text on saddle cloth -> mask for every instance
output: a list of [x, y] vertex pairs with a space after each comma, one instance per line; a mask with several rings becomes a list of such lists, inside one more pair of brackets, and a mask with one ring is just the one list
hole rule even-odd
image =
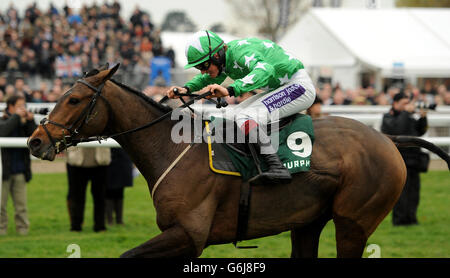
[[[314, 140], [314, 133], [311, 116], [302, 114], [296, 114], [290, 123], [283, 127], [279, 130], [271, 132], [271, 138], [277, 140], [272, 140], [272, 144], [278, 142], [277, 153], [284, 166], [288, 169], [291, 174], [309, 171]], [[208, 151], [210, 168], [213, 172], [221, 174], [239, 176], [245, 181], [258, 174], [257, 169], [254, 164], [254, 162], [243, 141], [239, 141], [239, 136], [234, 134], [234, 140], [238, 140], [237, 142], [242, 144], [232, 144], [229, 139], [230, 135], [226, 138], [221, 137], [218, 144], [214, 137], [218, 132], [221, 136], [225, 136], [223, 131], [215, 130], [211, 130], [216, 126], [225, 126], [217, 123], [224, 120], [220, 118], [214, 118], [210, 124], [206, 123], [208, 135]], [[263, 171], [267, 170], [267, 166], [263, 161], [261, 166]], [[229, 128], [224, 132], [229, 132]]]

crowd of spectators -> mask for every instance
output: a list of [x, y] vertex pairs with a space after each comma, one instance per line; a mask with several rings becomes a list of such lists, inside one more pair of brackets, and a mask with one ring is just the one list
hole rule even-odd
[[[28, 102], [54, 102], [85, 72], [106, 63], [113, 65], [120, 61], [120, 67], [114, 78], [140, 90], [152, 97], [160, 98], [164, 90], [157, 89], [159, 85], [171, 85], [151, 80], [151, 69], [156, 57], [168, 58], [174, 67], [175, 56], [174, 51], [163, 46], [160, 31], [152, 22], [148, 13], [136, 7], [129, 19], [125, 20], [120, 16], [121, 5], [116, 1], [111, 4], [106, 3], [100, 4], [84, 5], [76, 12], [67, 5], [60, 10], [51, 4], [47, 10], [40, 10], [35, 3], [28, 6], [22, 14], [12, 5], [5, 11], [0, 11], [0, 101], [4, 101], [9, 96], [16, 93], [23, 94]], [[417, 101], [440, 105], [450, 105], [450, 86], [426, 81], [422, 89], [409, 85], [404, 88], [392, 86], [381, 91], [372, 86], [353, 89], [344, 89], [337, 85], [325, 83], [317, 87], [317, 93], [324, 105], [390, 105], [395, 94], [402, 90]], [[243, 97], [229, 102], [239, 102], [247, 96]], [[164, 78], [170, 82], [170, 78]]]
[[150, 62], [154, 56], [166, 56], [174, 62], [174, 53], [172, 49], [165, 49], [162, 43], [160, 32], [151, 21], [148, 13], [136, 7], [128, 21], [124, 20], [120, 14], [121, 5], [116, 1], [111, 4], [104, 3], [100, 5], [95, 4], [82, 6], [77, 13], [67, 5], [60, 9], [51, 4], [47, 10], [40, 10], [35, 3], [28, 6], [22, 15], [12, 3], [6, 11], [0, 11], [0, 101], [4, 101], [7, 96], [19, 91], [24, 93], [28, 102], [55, 102], [69, 86], [85, 72], [108, 62], [113, 65], [120, 61], [121, 67], [115, 76], [116, 80], [127, 80], [127, 84], [142, 90], [149, 84]]
[[393, 85], [388, 87], [384, 90], [377, 91], [374, 86], [369, 85], [365, 88], [360, 87], [355, 89], [342, 89], [338, 84], [334, 86], [328, 83], [326, 83], [316, 88], [317, 95], [322, 101], [324, 105], [391, 105], [395, 95], [401, 91], [402, 91], [412, 99], [415, 103], [428, 106], [433, 104], [440, 105], [450, 105], [450, 87], [436, 82], [434, 85], [431, 81], [427, 80], [422, 89], [421, 89], [408, 83], [406, 86], [400, 85]]

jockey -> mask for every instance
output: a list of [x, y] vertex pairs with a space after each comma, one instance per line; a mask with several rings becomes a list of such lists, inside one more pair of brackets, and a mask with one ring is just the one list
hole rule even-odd
[[[187, 43], [185, 50], [188, 62], [185, 68], [195, 67], [202, 72], [188, 82], [183, 87], [171, 87], [167, 92], [168, 98], [179, 98], [174, 93], [173, 89], [178, 88], [180, 93], [188, 93], [196, 91], [203, 93], [211, 91], [212, 97], [239, 96], [246, 92], [258, 89], [263, 91], [237, 105], [233, 111], [234, 120], [245, 135], [248, 142], [253, 143], [267, 164], [269, 169], [264, 173], [248, 181], [253, 184], [270, 183], [289, 183], [292, 177], [289, 172], [282, 164], [275, 150], [271, 145], [269, 137], [258, 126], [263, 126], [307, 109], [312, 105], [316, 96], [315, 88], [302, 63], [292, 55], [270, 40], [263, 40], [255, 38], [249, 38], [231, 41], [227, 44], [216, 34], [207, 30], [202, 30], [194, 34]], [[220, 85], [228, 76], [235, 81], [226, 88]]]

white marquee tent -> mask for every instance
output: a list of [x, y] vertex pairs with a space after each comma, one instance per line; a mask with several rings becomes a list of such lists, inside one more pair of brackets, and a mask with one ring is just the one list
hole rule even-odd
[[403, 9], [344, 9], [316, 8], [310, 10], [279, 42], [285, 49], [290, 51], [300, 59], [310, 71], [317, 72], [319, 67], [330, 67], [333, 71], [333, 78], [340, 81], [344, 87], [354, 87], [359, 85], [357, 74], [364, 70], [371, 70], [377, 73], [378, 78], [393, 76], [400, 73], [413, 79], [417, 77], [450, 77], [450, 9], [417, 9], [413, 8]]

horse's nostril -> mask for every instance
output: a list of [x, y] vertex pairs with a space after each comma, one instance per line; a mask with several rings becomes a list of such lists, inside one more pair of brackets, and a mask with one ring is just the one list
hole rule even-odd
[[38, 138], [36, 138], [32, 139], [29, 143], [29, 144], [32, 149], [36, 149], [37, 148], [41, 145], [42, 141]]

